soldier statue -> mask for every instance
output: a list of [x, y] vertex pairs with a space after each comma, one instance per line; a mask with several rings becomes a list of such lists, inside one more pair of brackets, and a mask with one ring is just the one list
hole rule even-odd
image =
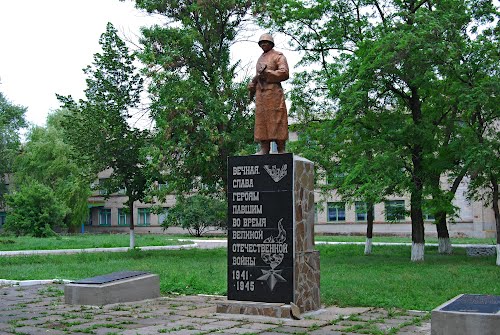
[[281, 52], [274, 50], [274, 42], [273, 37], [269, 34], [263, 34], [259, 39], [258, 43], [263, 52], [259, 58], [256, 65], [256, 74], [248, 85], [251, 100], [255, 95], [256, 106], [255, 117], [254, 140], [260, 144], [260, 150], [257, 154], [262, 155], [270, 153], [270, 142], [275, 141], [277, 145], [278, 153], [285, 153], [285, 144], [288, 137], [288, 117], [283, 90], [281, 83], [289, 78], [289, 70], [286, 58]]

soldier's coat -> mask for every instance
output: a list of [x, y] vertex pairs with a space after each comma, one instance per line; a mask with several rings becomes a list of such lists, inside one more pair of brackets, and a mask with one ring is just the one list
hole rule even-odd
[[[257, 62], [256, 69], [256, 75], [252, 80], [248, 86], [250, 91], [255, 92], [256, 102], [254, 138], [256, 142], [274, 140], [288, 140], [288, 127], [287, 112], [283, 90], [280, 83], [289, 78], [289, 69], [286, 58], [281, 52], [271, 49], [260, 56]], [[266, 77], [264, 80], [259, 78], [260, 72], [264, 72]]]

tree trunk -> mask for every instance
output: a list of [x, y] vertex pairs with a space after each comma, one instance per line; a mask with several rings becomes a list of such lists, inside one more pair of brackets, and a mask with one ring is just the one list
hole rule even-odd
[[422, 130], [422, 116], [421, 103], [417, 87], [409, 84], [410, 89], [412, 93], [408, 101], [412, 116], [413, 126], [416, 132], [411, 144], [412, 166], [413, 164], [412, 177], [412, 182], [410, 211], [412, 228], [412, 244], [411, 261], [424, 261], [424, 247], [425, 243], [424, 236], [424, 225], [422, 208], [423, 190], [423, 178], [425, 174], [424, 169], [424, 150], [422, 142], [423, 137], [417, 133]]
[[500, 219], [499, 196], [499, 189], [498, 180], [494, 176], [490, 176], [491, 184], [493, 189], [492, 200], [492, 206], [493, 208], [496, 225], [497, 256], [496, 265], [500, 266]]
[[415, 189], [411, 195], [411, 207], [410, 211], [411, 215], [412, 233], [412, 242], [411, 261], [424, 261], [424, 247], [425, 243], [424, 234], [424, 226], [422, 208], [422, 187], [421, 183], [415, 183]]
[[372, 250], [373, 225], [374, 219], [373, 207], [373, 203], [371, 202], [367, 202], [367, 229], [365, 247], [364, 254], [367, 255], [371, 254]]
[[435, 214], [437, 232], [439, 244], [438, 249], [439, 254], [452, 254], [452, 247], [446, 222], [446, 212], [440, 211]]
[[[438, 240], [438, 254], [452, 254], [452, 248], [448, 230], [446, 222], [447, 212], [439, 209], [434, 213]], [[432, 194], [433, 200], [443, 199], [440, 188], [440, 174], [436, 174], [431, 177]], [[456, 190], [452, 190], [453, 194]]]
[[135, 229], [134, 222], [134, 201], [132, 197], [130, 196], [129, 195], [128, 208], [129, 206], [130, 216], [130, 231], [129, 229], [130, 235], [130, 244], [129, 248], [132, 249], [136, 248], [135, 247], [135, 232], [134, 227]]

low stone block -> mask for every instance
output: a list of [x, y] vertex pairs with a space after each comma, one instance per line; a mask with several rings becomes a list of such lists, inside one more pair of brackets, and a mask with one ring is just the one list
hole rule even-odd
[[460, 295], [433, 310], [431, 314], [431, 335], [497, 335], [500, 328], [500, 296], [486, 295]]
[[252, 315], [264, 316], [280, 318], [291, 318], [291, 307], [289, 304], [279, 303], [252, 302], [244, 301], [225, 301], [223, 302], [218, 302], [216, 306], [216, 312], [219, 313], [237, 314]]
[[139, 275], [115, 280], [102, 283], [98, 281], [94, 283], [92, 280], [85, 280], [65, 285], [65, 303], [77, 305], [93, 305], [97, 306], [118, 303], [145, 300], [159, 297], [160, 293], [159, 276], [155, 274], [143, 273]]
[[496, 254], [496, 247], [492, 245], [476, 245], [474, 246], [467, 246], [466, 249], [466, 254], [469, 256], [475, 257], [486, 256], [491, 256]]

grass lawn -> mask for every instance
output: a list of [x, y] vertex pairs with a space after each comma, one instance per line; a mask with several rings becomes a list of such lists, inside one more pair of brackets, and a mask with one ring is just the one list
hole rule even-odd
[[[321, 291], [322, 303], [326, 305], [392, 307], [423, 310], [430, 310], [460, 293], [500, 294], [500, 268], [496, 266], [494, 257], [466, 257], [464, 249], [454, 249], [454, 255], [444, 256], [438, 255], [435, 247], [426, 248], [425, 263], [410, 263], [410, 247], [402, 246], [375, 246], [373, 256], [363, 256], [363, 246], [347, 245], [336, 246], [317, 246], [321, 254]], [[141, 270], [156, 273], [160, 275], [162, 293], [197, 294], [226, 294], [226, 249], [200, 250], [151, 251], [131, 251], [124, 253], [110, 253], [40, 256], [4, 257], [0, 259], [0, 278], [17, 280], [30, 279], [79, 279], [124, 270]]]
[[[64, 249], [98, 248], [115, 247], [129, 247], [129, 234], [77, 234], [75, 235], [63, 235], [55, 237], [45, 238], [37, 238], [26, 236], [15, 237], [13, 236], [0, 236], [0, 251], [23, 250], [41, 250]], [[190, 244], [186, 241], [178, 241], [177, 238], [190, 238], [187, 236], [172, 236], [161, 234], [135, 234], [135, 243], [137, 247], [148, 246], [159, 246], [183, 244]]]

